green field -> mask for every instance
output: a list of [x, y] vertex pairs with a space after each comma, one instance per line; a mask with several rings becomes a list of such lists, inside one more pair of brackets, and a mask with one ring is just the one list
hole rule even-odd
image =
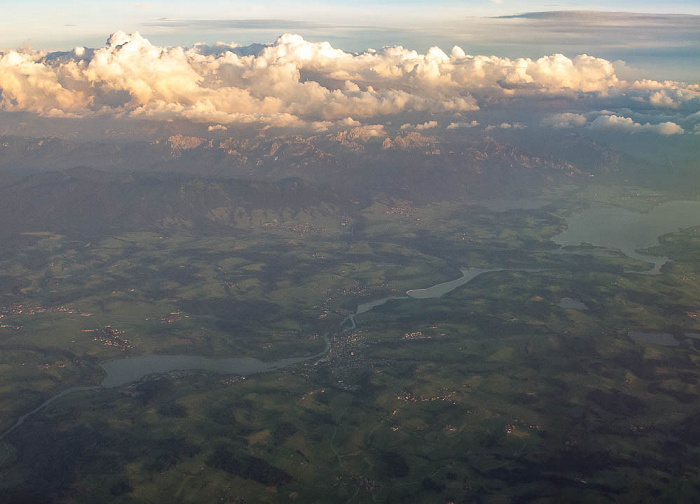
[[[697, 423], [700, 340], [686, 334], [700, 330], [700, 231], [694, 227], [663, 236], [653, 253], [671, 258], [659, 276], [635, 274], [649, 267], [637, 260], [583, 246], [558, 254], [552, 238], [565, 228], [567, 219], [593, 202], [615, 202], [638, 211], [674, 196], [641, 188], [567, 185], [542, 192], [548, 203], [539, 209], [496, 212], [474, 202], [413, 206], [381, 196], [357, 211], [352, 232], [338, 219], [299, 213], [271, 223], [265, 215], [255, 215], [228, 234], [181, 229], [164, 232], [127, 232], [85, 240], [46, 232], [26, 234], [0, 260], [0, 431], [10, 428], [19, 416], [64, 389], [99, 384], [103, 374], [99, 364], [109, 359], [157, 353], [227, 357], [250, 356], [268, 361], [320, 352], [326, 333], [333, 343], [327, 356], [276, 372], [244, 377], [195, 372], [173, 373], [115, 389], [77, 392], [57, 400], [0, 441], [0, 500], [4, 502], [128, 503], [185, 502], [466, 502], [691, 502], [700, 496], [700, 428]], [[498, 268], [438, 299], [393, 301], [355, 317], [355, 331], [341, 324], [361, 303], [458, 278], [460, 267]], [[669, 332], [680, 342], [674, 347], [635, 342], [626, 335], [631, 330]], [[581, 311], [559, 307], [561, 298], [574, 298], [589, 308]]]

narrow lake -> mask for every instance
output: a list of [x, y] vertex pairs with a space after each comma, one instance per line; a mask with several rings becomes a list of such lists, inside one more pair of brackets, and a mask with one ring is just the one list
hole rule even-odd
[[462, 277], [426, 288], [420, 289], [409, 290], [405, 293], [412, 298], [419, 299], [424, 299], [437, 298], [456, 289], [458, 287], [466, 284], [482, 274], [490, 272], [503, 271], [502, 268], [491, 269], [473, 268], [461, 268]]
[[100, 385], [105, 388], [113, 388], [137, 381], [147, 376], [176, 371], [202, 370], [215, 373], [246, 375], [261, 373], [277, 370], [324, 355], [330, 348], [330, 340], [326, 337], [326, 345], [324, 350], [311, 356], [293, 357], [271, 362], [266, 362], [251, 357], [235, 358], [210, 358], [193, 355], [169, 355], [165, 354], [147, 355], [117, 359], [100, 364], [107, 374]]
[[[217, 373], [246, 375], [276, 370], [320, 356], [326, 353], [330, 347], [330, 341], [326, 338], [326, 348], [321, 352], [313, 356], [288, 358], [273, 362], [265, 362], [249, 357], [216, 359], [193, 355], [146, 355], [117, 359], [101, 364], [106, 374], [101, 386], [107, 388], [113, 388], [137, 381], [149, 375], [161, 374], [173, 371], [202, 370]], [[483, 273], [503, 270], [500, 269], [461, 268], [462, 276], [454, 280], [442, 283], [423, 289], [409, 290], [406, 295], [418, 299], [437, 298], [467, 283]], [[407, 297], [386, 297], [358, 305], [355, 315], [367, 312], [392, 300], [399, 299], [407, 299]]]
[[265, 362], [251, 357], [237, 358], [209, 358], [192, 355], [147, 355], [117, 359], [106, 362], [100, 365], [107, 374], [99, 386], [79, 387], [73, 387], [65, 390], [53, 396], [32, 410], [18, 418], [14, 425], [0, 435], [1, 440], [23, 424], [26, 419], [37, 413], [64, 396], [81, 391], [97, 391], [110, 388], [114, 388], [138, 381], [149, 376], [162, 374], [174, 371], [188, 371], [199, 370], [223, 374], [250, 375], [278, 370], [302, 362], [320, 357], [327, 353], [331, 346], [330, 340], [324, 336], [326, 345], [323, 351], [313, 355], [287, 358], [271, 362]]
[[354, 315], [358, 315], [369, 311], [390, 301], [394, 300], [407, 299], [407, 296], [389, 296], [387, 297], [381, 298], [371, 301], [364, 303], [359, 304]]
[[[31, 411], [21, 416], [13, 426], [0, 435], [0, 440], [22, 425], [25, 420], [60, 398], [77, 391], [91, 391], [118, 387], [141, 380], [149, 376], [162, 374], [174, 371], [191, 371], [198, 370], [224, 374], [248, 375], [273, 371], [322, 356], [329, 351], [331, 344], [329, 339], [324, 336], [326, 345], [323, 351], [313, 355], [287, 358], [272, 362], [265, 362], [251, 357], [233, 358], [210, 358], [194, 355], [170, 355], [164, 354], [146, 355], [116, 359], [100, 364], [106, 374], [100, 386], [88, 387], [72, 387], [52, 397]], [[480, 275], [490, 271], [502, 271], [498, 269], [462, 268], [462, 277], [424, 289], [410, 290], [406, 295], [419, 299], [439, 297], [470, 281]], [[348, 317], [354, 327], [354, 315], [367, 312], [374, 308], [394, 299], [407, 299], [407, 297], [386, 297], [358, 305], [356, 313]]]
[[[224, 374], [248, 375], [273, 371], [322, 356], [330, 350], [331, 344], [330, 340], [324, 336], [326, 345], [323, 351], [313, 355], [287, 358], [272, 362], [265, 362], [251, 357], [233, 358], [210, 358], [194, 355], [146, 355], [116, 359], [100, 364], [106, 374], [100, 386], [88, 387], [75, 387], [64, 391], [52, 397], [31, 411], [21, 416], [12, 427], [0, 435], [0, 440], [23, 424], [25, 420], [60, 398], [77, 391], [91, 391], [118, 387], [141, 380], [149, 376], [162, 374], [174, 371], [183, 371], [198, 370]], [[408, 290], [405, 297], [386, 297], [360, 304], [354, 314], [349, 316], [341, 325], [350, 320], [354, 329], [354, 316], [369, 311], [390, 301], [410, 298], [421, 299], [437, 298], [471, 281], [484, 273], [499, 271], [504, 271], [504, 269], [461, 268], [462, 276], [453, 280], [422, 289]], [[539, 269], [524, 269], [518, 271], [544, 271]]]

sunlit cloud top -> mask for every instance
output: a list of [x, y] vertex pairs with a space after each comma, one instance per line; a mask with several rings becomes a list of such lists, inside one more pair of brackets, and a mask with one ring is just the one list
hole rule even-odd
[[10, 51], [0, 55], [0, 107], [7, 112], [29, 113], [44, 117], [111, 117], [165, 121], [180, 119], [215, 125], [248, 124], [316, 129], [386, 123], [410, 113], [414, 123], [402, 122], [409, 129], [424, 130], [451, 125], [473, 125], [470, 113], [495, 107], [508, 108], [510, 103], [525, 103], [528, 108], [538, 103], [555, 103], [558, 109], [581, 107], [582, 102], [592, 109], [599, 103], [630, 109], [645, 110], [664, 115], [651, 122], [639, 122], [623, 112], [553, 116], [548, 124], [553, 127], [585, 126], [592, 128], [682, 135], [686, 129], [673, 119], [691, 117], [700, 110], [700, 85], [672, 81], [626, 80], [618, 76], [613, 62], [583, 54], [570, 58], [560, 54], [515, 59], [468, 54], [457, 45], [446, 52], [435, 46], [424, 53], [399, 46], [354, 53], [343, 51], [326, 42], [310, 42], [298, 35], [287, 34], [268, 45], [240, 46], [235, 44], [197, 45], [190, 47], [156, 45], [140, 35], [115, 32], [104, 46], [93, 50], [80, 46], [69, 52], [49, 53], [32, 50]]

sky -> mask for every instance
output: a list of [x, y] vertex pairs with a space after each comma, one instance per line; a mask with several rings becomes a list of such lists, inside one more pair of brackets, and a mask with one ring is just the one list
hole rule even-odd
[[[3, 15], [0, 21], [0, 48], [7, 49], [25, 46], [47, 49], [68, 49], [78, 45], [101, 46], [108, 35], [116, 31], [137, 32], [160, 44], [181, 45], [197, 42], [235, 41], [240, 43], [271, 42], [280, 34], [291, 31], [312, 40], [325, 38], [346, 50], [366, 50], [368, 41], [377, 46], [401, 44], [421, 50], [431, 39], [443, 44], [470, 43], [476, 47], [502, 51], [511, 50], [502, 40], [504, 26], [511, 27], [517, 23], [497, 22], [488, 18], [533, 12], [567, 10], [587, 10], [700, 15], [700, 0], [671, 1], [627, 0], [590, 0], [585, 2], [566, 0], [543, 2], [528, 0], [439, 0], [430, 2], [411, 0], [357, 1], [343, 0], [330, 2], [265, 0], [256, 2], [232, 0], [170, 1], [155, 0], [140, 2], [129, 2], [105, 0], [50, 1], [46, 0], [2, 0]], [[533, 45], [527, 30], [519, 41], [526, 46]], [[472, 32], [483, 37], [480, 41], [469, 36]]]
[[[254, 124], [269, 127], [302, 127], [318, 130], [362, 127], [376, 135], [384, 125], [402, 125], [403, 130], [455, 129], [476, 127], [509, 129], [528, 126], [515, 116], [534, 117], [540, 126], [667, 136], [700, 134], [700, 1], [666, 2], [635, 0], [542, 3], [528, 0], [460, 1], [376, 1], [297, 2], [272, 0], [252, 2], [206, 0], [130, 3], [107, 1], [3, 1], [0, 35], [0, 112], [56, 119], [109, 118], [164, 121], [183, 118], [222, 130], [234, 124]], [[511, 115], [491, 124], [484, 122], [505, 111]], [[267, 44], [247, 49], [241, 47], [255, 43]]]
[[[3, 0], [0, 22], [0, 50], [22, 47], [51, 50], [69, 50], [76, 46], [101, 47], [110, 34], [117, 31], [137, 32], [157, 44], [185, 46], [200, 42], [272, 43], [282, 33], [296, 33], [311, 41], [327, 41], [344, 50], [360, 52], [370, 47], [378, 49], [388, 45], [400, 45], [422, 51], [436, 45], [448, 52], [455, 44], [471, 54], [490, 54], [509, 57], [534, 57], [561, 52], [571, 57], [583, 53], [626, 62], [631, 68], [638, 67], [654, 77], [698, 81], [700, 53], [700, 0], [670, 1], [630, 0], [551, 0], [547, 2], [527, 0], [438, 0], [430, 2], [413, 0], [360, 0], [314, 1], [264, 0], [256, 2], [234, 0], [162, 1], [129, 2], [106, 0], [51, 1], [45, 0]], [[512, 16], [526, 13], [571, 10], [652, 14], [667, 14], [661, 18], [650, 16], [640, 19], [618, 18], [614, 20], [562, 18], [554, 20]]]

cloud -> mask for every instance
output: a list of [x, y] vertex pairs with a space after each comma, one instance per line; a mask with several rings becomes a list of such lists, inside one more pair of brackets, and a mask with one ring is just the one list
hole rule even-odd
[[351, 127], [361, 126], [361, 122], [355, 120], [351, 117], [347, 117], [337, 122], [339, 124], [337, 125], [346, 126], [353, 126]]
[[687, 105], [694, 106], [700, 105], [700, 86], [696, 85], [688, 85], [672, 81], [659, 82], [651, 80], [644, 80], [640, 81], [635, 81], [630, 87], [630, 91], [641, 91], [646, 92], [646, 96], [637, 97], [639, 101], [646, 102], [657, 108], [663, 108], [678, 109]]
[[604, 115], [596, 118], [591, 124], [592, 129], [604, 131], [617, 131], [629, 133], [649, 132], [664, 135], [669, 135], [684, 134], [684, 129], [676, 123], [670, 122], [665, 122], [657, 124], [652, 124], [648, 123], [642, 124], [636, 122], [630, 118], [613, 115]]
[[486, 127], [486, 131], [491, 131], [495, 129], [501, 129], [505, 130], [516, 129], [523, 129], [527, 127], [523, 124], [519, 123], [513, 123], [503, 122], [497, 126], [493, 125], [490, 125]]
[[259, 122], [282, 126], [311, 121], [332, 121], [350, 117], [365, 118], [408, 111], [440, 112], [474, 110], [478, 105], [468, 91], [458, 88], [439, 68], [441, 61], [436, 49], [424, 55], [398, 48], [355, 55], [333, 48], [327, 43], [310, 43], [295, 35], [286, 35], [256, 54], [240, 55], [231, 50], [213, 54], [202, 54], [197, 46], [190, 48], [156, 46], [140, 36], [118, 32], [111, 36], [106, 47], [94, 51], [89, 59], [82, 57], [50, 59], [38, 52], [10, 52], [0, 56], [0, 85], [3, 109], [34, 112], [43, 115], [70, 115], [109, 114], [154, 119], [177, 117], [220, 123]]
[[600, 24], [644, 26], [657, 25], [673, 25], [682, 24], [689, 27], [696, 26], [698, 21], [697, 16], [681, 14], [654, 14], [627, 12], [616, 12], [589, 10], [562, 10], [558, 11], [552, 11], [530, 12], [512, 15], [497, 16], [497, 19], [520, 19], [549, 20], [557, 22], [566, 21], [575, 22], [579, 24], [593, 24], [599, 26]]
[[570, 128], [576, 126], [583, 126], [587, 121], [586, 116], [574, 113], [561, 113], [550, 116], [543, 121], [543, 124], [556, 128]]
[[664, 91], [658, 91], [652, 94], [649, 98], [649, 103], [657, 107], [670, 108], [679, 108], [680, 103], [675, 101], [669, 94], [667, 91], [663, 90]]
[[146, 23], [142, 26], [165, 28], [185, 28], [189, 30], [218, 30], [227, 29], [250, 30], [273, 30], [279, 32], [287, 30], [297, 30], [315, 28], [329, 27], [329, 25], [305, 21], [286, 19], [193, 19], [186, 20], [182, 19], [163, 18], [153, 22]]
[[417, 125], [409, 124], [404, 124], [399, 128], [402, 130], [422, 130], [433, 129], [437, 127], [438, 125], [437, 121], [433, 120], [431, 121], [427, 121], [421, 124], [415, 124]]
[[475, 120], [470, 121], [472, 122], [453, 122], [449, 124], [446, 128], [448, 130], [452, 130], [462, 128], [471, 128], [475, 127], [479, 125], [479, 122]]
[[371, 138], [382, 138], [387, 136], [386, 132], [383, 125], [367, 125], [353, 128], [348, 131], [343, 132], [346, 137], [353, 140], [358, 140], [366, 141]]
[[[621, 99], [628, 95], [654, 107], [673, 108], [695, 106], [700, 95], [700, 87], [674, 82], [638, 81], [630, 85], [617, 77], [612, 62], [586, 55], [569, 58], [558, 53], [535, 59], [468, 55], [456, 46], [449, 54], [434, 46], [424, 54], [398, 46], [352, 54], [335, 48], [326, 42], [309, 42], [297, 35], [282, 35], [274, 44], [239, 47], [234, 44], [198, 45], [189, 48], [156, 46], [137, 34], [114, 33], [100, 49], [78, 48], [73, 52], [48, 54], [29, 50], [0, 53], [0, 108], [9, 111], [23, 111], [51, 117], [109, 116], [157, 120], [186, 119], [225, 126], [232, 124], [257, 124], [270, 127], [350, 128], [405, 113], [423, 114], [424, 122], [410, 127], [417, 130], [436, 128], [435, 114], [457, 119], [461, 113], [520, 99], [545, 99], [580, 100], [583, 96]], [[475, 126], [471, 123], [451, 122], [449, 129]], [[506, 123], [500, 126], [517, 128], [523, 125]]]

